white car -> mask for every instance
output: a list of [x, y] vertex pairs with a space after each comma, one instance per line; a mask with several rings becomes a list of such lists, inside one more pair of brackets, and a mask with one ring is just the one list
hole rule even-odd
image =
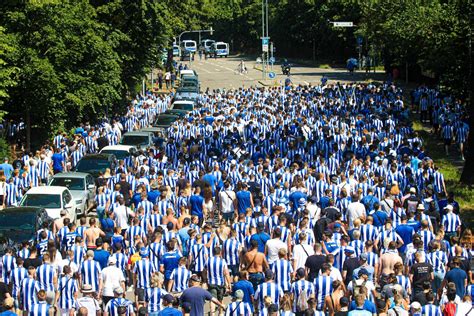
[[50, 181], [48, 185], [51, 186], [56, 186], [67, 187], [70, 191], [76, 204], [78, 211], [77, 215], [87, 215], [86, 212], [93, 203], [94, 201], [96, 187], [95, 185], [93, 176], [87, 173], [75, 172], [68, 172], [64, 173], [59, 173], [53, 176]]
[[77, 217], [77, 212], [80, 212], [71, 193], [67, 187], [59, 186], [41, 186], [37, 187], [34, 187], [27, 191], [20, 202], [20, 206], [32, 206], [43, 207], [50, 218], [55, 219], [60, 218], [60, 214], [61, 210], [66, 210], [68, 216], [72, 221], [76, 221]]
[[107, 146], [103, 147], [100, 151], [101, 154], [111, 154], [115, 155], [116, 159], [119, 160], [124, 160], [129, 158], [133, 158], [133, 156], [137, 151], [135, 146], [127, 145], [110, 145], [112, 146]]

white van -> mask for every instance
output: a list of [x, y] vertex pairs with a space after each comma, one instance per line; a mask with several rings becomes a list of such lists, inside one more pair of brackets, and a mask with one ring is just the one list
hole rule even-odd
[[229, 47], [228, 43], [222, 42], [217, 42], [215, 43], [214, 43], [211, 50], [214, 57], [227, 57], [229, 54]]
[[181, 42], [181, 52], [185, 51], [192, 52], [196, 52], [197, 48], [197, 46], [196, 41], [190, 40], [185, 40]]
[[200, 47], [207, 53], [209, 53], [212, 47], [212, 43], [213, 45], [215, 42], [214, 40], [208, 39], [203, 39], [200, 44]]

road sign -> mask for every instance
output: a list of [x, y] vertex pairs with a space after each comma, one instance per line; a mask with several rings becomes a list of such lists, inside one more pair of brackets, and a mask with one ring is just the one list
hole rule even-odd
[[269, 42], [270, 38], [268, 37], [263, 37], [262, 40], [262, 51], [264, 52], [268, 52], [269, 48]]
[[354, 27], [353, 22], [333, 22], [333, 26], [336, 27]]
[[272, 79], [276, 77], [276, 76], [275, 72], [269, 72], [268, 75], [269, 78]]
[[269, 62], [270, 64], [274, 64], [275, 63], [275, 59], [276, 58], [273, 57], [269, 58]]
[[363, 44], [363, 37], [361, 36], [357, 36], [357, 43], [359, 46]]

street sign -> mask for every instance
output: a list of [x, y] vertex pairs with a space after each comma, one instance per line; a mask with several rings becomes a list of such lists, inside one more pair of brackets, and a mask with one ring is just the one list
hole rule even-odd
[[274, 57], [270, 57], [269, 59], [269, 63], [272, 64], [276, 63], [275, 62], [275, 58]]
[[333, 22], [333, 26], [336, 27], [354, 27], [353, 22]]
[[362, 36], [358, 36], [357, 39], [357, 43], [360, 47], [363, 43], [363, 37]]
[[263, 37], [262, 40], [262, 51], [264, 52], [268, 52], [269, 50], [269, 42], [270, 38], [268, 37]]
[[271, 79], [275, 78], [276, 75], [275, 72], [269, 72], [268, 75], [269, 78]]

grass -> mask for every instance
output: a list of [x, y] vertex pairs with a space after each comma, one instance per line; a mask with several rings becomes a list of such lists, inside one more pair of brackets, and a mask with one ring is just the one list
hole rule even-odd
[[456, 201], [459, 203], [463, 219], [468, 227], [474, 223], [474, 186], [465, 185], [459, 182], [464, 162], [460, 160], [459, 153], [453, 144], [450, 149], [450, 155], [446, 157], [443, 141], [429, 132], [429, 128], [425, 126], [418, 121], [413, 121], [413, 127], [423, 139], [425, 148], [429, 155], [440, 169], [444, 176], [446, 188], [448, 192], [454, 192]]

